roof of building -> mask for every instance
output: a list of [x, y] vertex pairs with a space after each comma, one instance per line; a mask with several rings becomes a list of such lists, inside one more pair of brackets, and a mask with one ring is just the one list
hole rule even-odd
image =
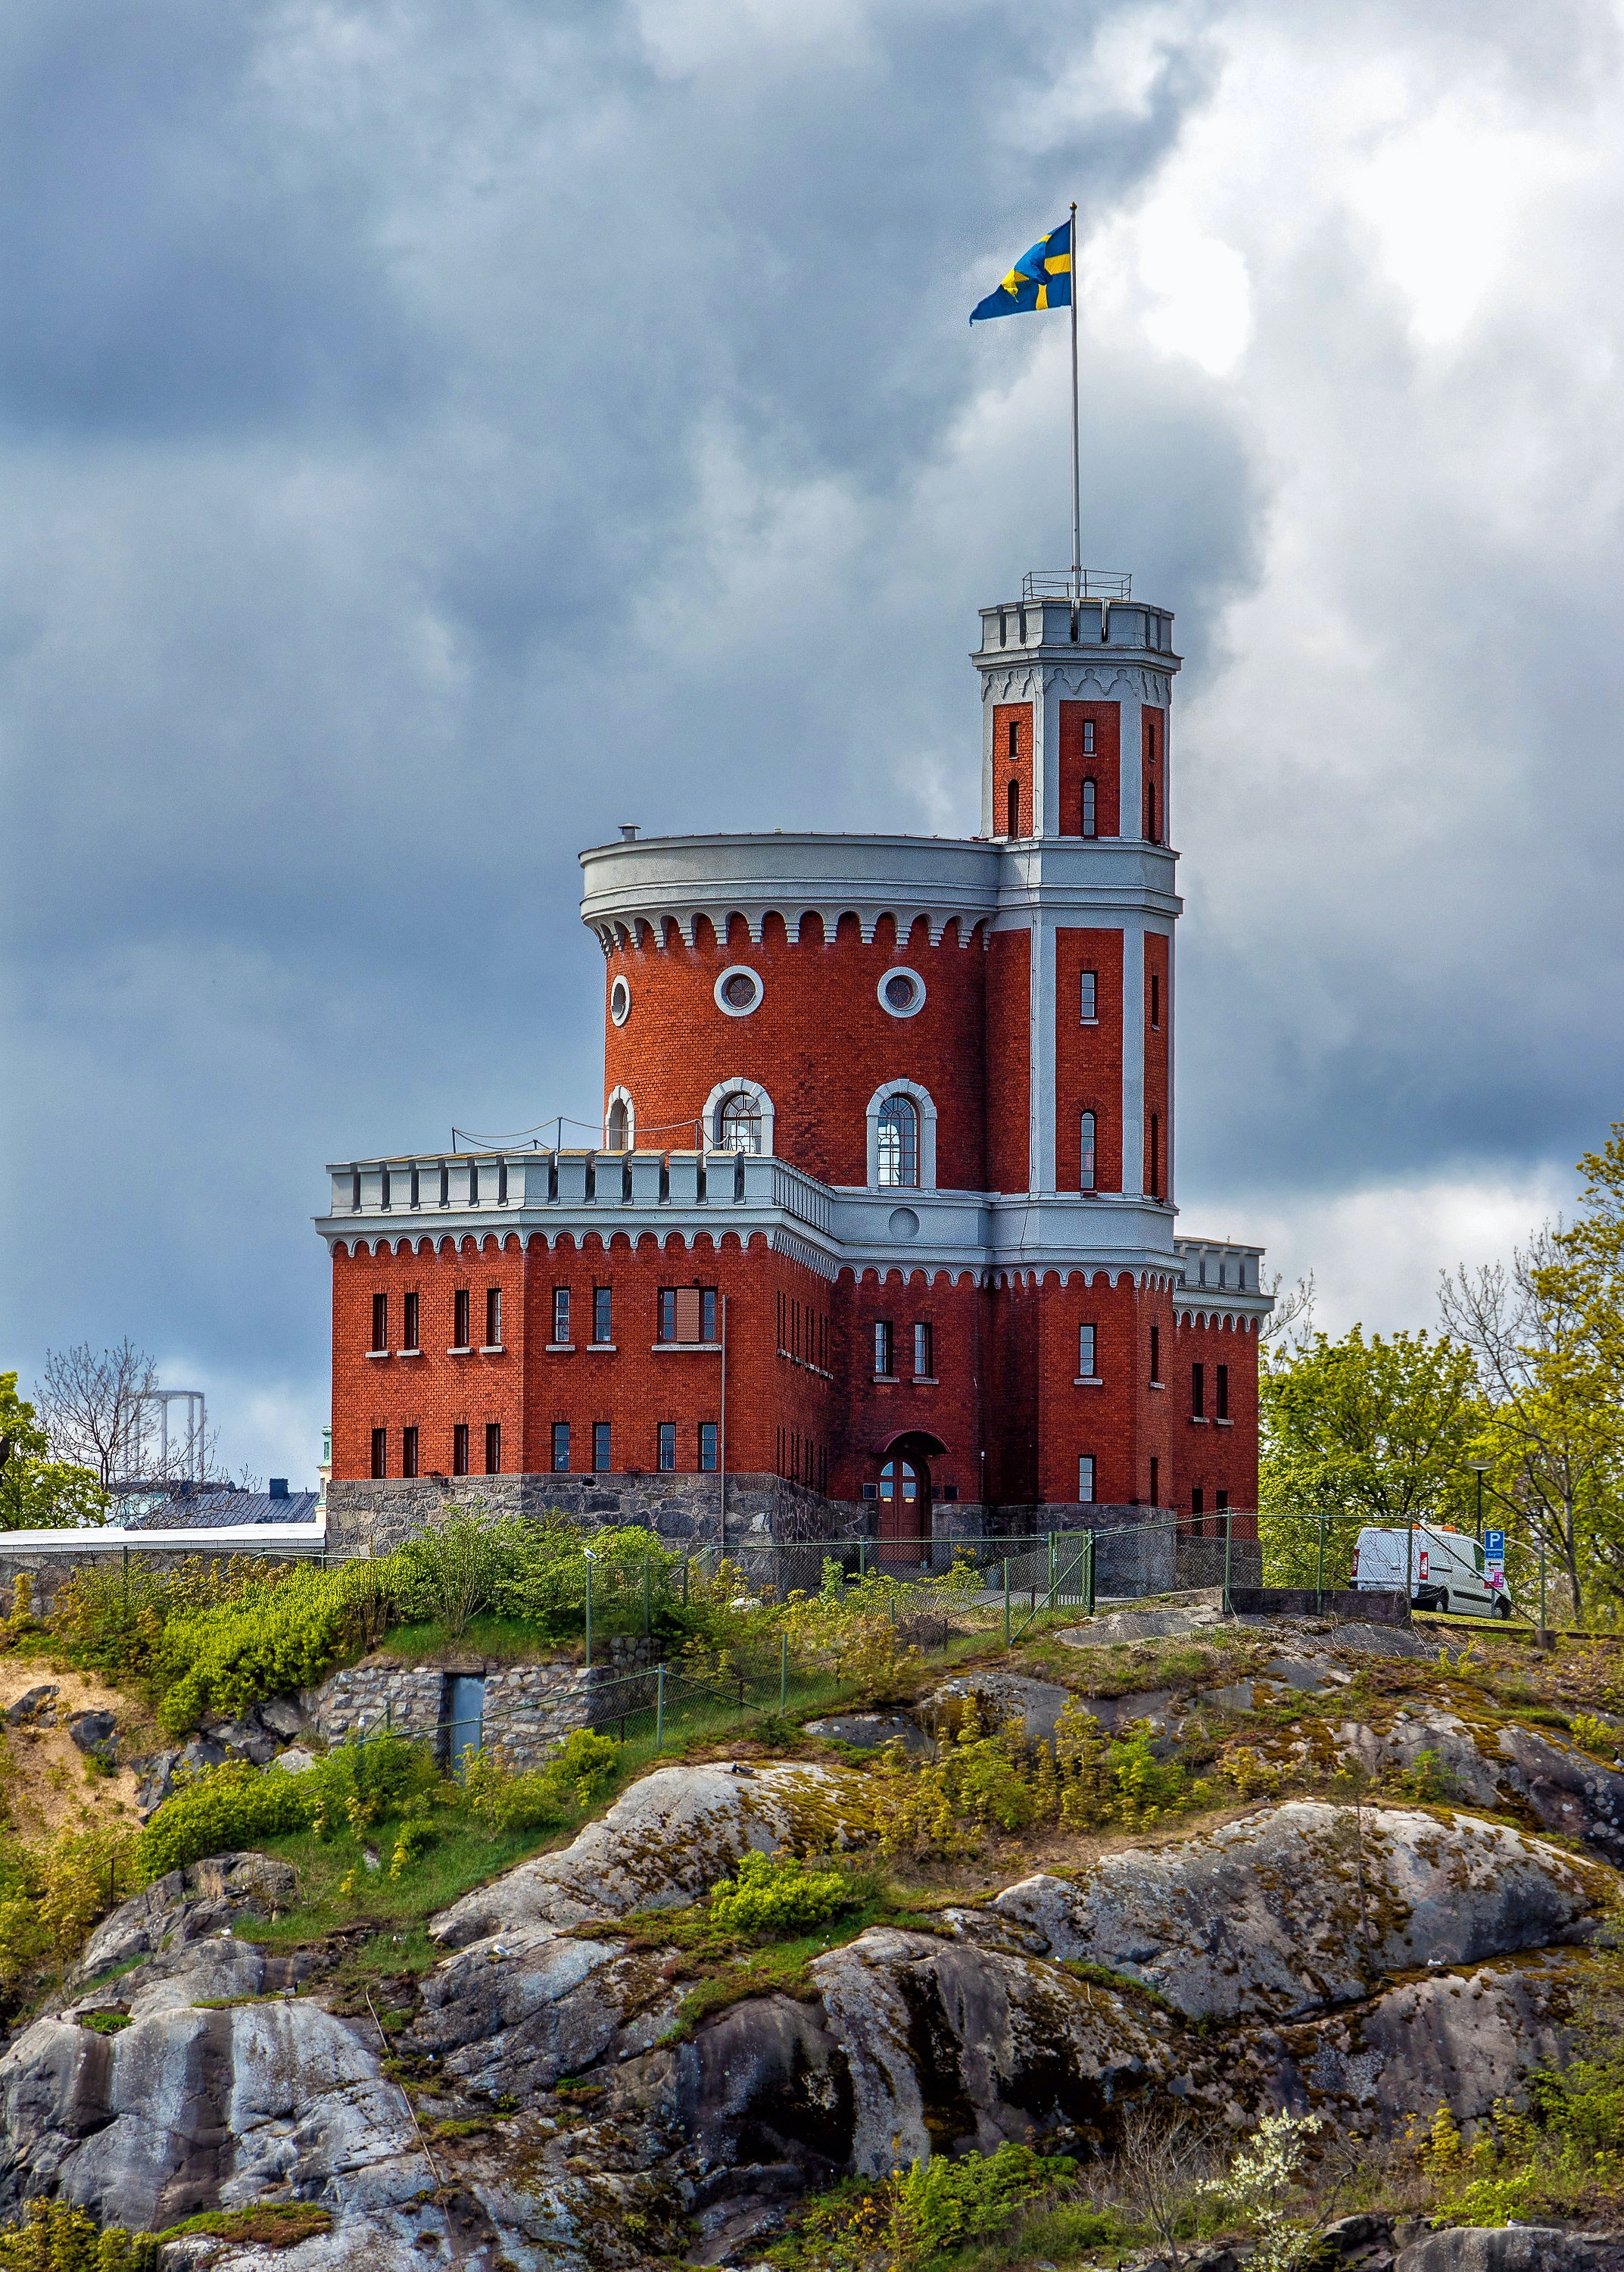
[[127, 1528], [145, 1530], [211, 1529], [265, 1524], [308, 1523], [317, 1520], [319, 1493], [314, 1491], [294, 1491], [274, 1497], [265, 1491], [224, 1491], [164, 1500]]

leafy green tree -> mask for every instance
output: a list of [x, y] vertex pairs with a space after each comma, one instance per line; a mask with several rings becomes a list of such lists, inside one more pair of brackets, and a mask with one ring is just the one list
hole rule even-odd
[[1419, 1521], [1455, 1521], [1468, 1504], [1465, 1461], [1483, 1424], [1484, 1409], [1472, 1350], [1452, 1340], [1420, 1333], [1369, 1336], [1357, 1325], [1337, 1341], [1316, 1330], [1279, 1352], [1264, 1351], [1260, 1383], [1260, 1528], [1268, 1573], [1275, 1582], [1315, 1582], [1321, 1517], [1328, 1526], [1326, 1583], [1345, 1583], [1352, 1543], [1360, 1524], [1404, 1527]]
[[18, 1394], [18, 1371], [0, 1372], [0, 1530], [82, 1527], [106, 1521], [108, 1498], [93, 1470], [51, 1458], [47, 1431], [36, 1416], [34, 1407]]

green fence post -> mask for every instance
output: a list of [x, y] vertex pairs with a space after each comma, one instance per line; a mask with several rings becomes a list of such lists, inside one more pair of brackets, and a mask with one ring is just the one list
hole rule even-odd
[[1233, 1511], [1226, 1510], [1225, 1515], [1225, 1549], [1222, 1609], [1225, 1615], [1232, 1615], [1231, 1582], [1233, 1524]]
[[860, 1581], [866, 1578], [866, 1558], [867, 1540], [859, 1538], [860, 1552]]
[[1009, 1647], [1011, 1637], [1009, 1558], [1006, 1556], [1003, 1560], [1004, 1634], [1006, 1648]]
[[787, 1633], [784, 1632], [781, 1636], [780, 1672], [780, 1716], [786, 1713], [787, 1689]]
[[689, 1558], [685, 1555], [682, 1568], [682, 1603], [685, 1611], [689, 1603]]
[[585, 1666], [590, 1670], [592, 1663], [592, 1571], [593, 1557], [587, 1553], [584, 1558], [585, 1579]]
[[644, 1637], [648, 1637], [652, 1633], [651, 1600], [652, 1566], [652, 1555], [645, 1552], [644, 1598]]
[[1085, 1555], [1085, 1615], [1091, 1618], [1095, 1613], [1096, 1594], [1096, 1536], [1091, 1528], [1087, 1535]]
[[657, 1669], [656, 1736], [656, 1753], [660, 1752], [663, 1741], [663, 1717], [665, 1665], [662, 1660]]
[[1325, 1534], [1325, 1516], [1322, 1510], [1319, 1514], [1318, 1558], [1316, 1581], [1316, 1615], [1323, 1615], [1323, 1568]]

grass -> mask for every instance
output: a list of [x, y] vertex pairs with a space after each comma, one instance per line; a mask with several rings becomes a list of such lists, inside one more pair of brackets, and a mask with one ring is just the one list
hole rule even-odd
[[282, 2204], [258, 2204], [240, 2209], [204, 2211], [156, 2236], [162, 2244], [187, 2236], [212, 2236], [239, 2245], [255, 2245], [275, 2249], [292, 2246], [305, 2239], [332, 2230], [333, 2220], [330, 2210], [305, 2201]]

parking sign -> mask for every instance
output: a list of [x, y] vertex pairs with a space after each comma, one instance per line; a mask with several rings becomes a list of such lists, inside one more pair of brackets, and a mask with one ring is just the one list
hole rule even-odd
[[1505, 1535], [1503, 1529], [1489, 1529], [1485, 1532], [1483, 1543], [1486, 1559], [1503, 1561], [1505, 1550]]

